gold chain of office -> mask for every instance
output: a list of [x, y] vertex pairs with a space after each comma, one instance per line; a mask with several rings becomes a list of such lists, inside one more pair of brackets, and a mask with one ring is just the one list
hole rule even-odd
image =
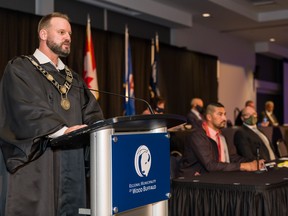
[[53, 76], [37, 63], [34, 59], [29, 56], [24, 55], [24, 57], [28, 58], [33, 65], [39, 70], [44, 77], [53, 84], [60, 93], [61, 95], [61, 107], [65, 110], [69, 110], [71, 105], [67, 95], [72, 85], [73, 77], [73, 76], [69, 68], [65, 65], [65, 70], [66, 76], [65, 81], [63, 85], [61, 85], [55, 80]]

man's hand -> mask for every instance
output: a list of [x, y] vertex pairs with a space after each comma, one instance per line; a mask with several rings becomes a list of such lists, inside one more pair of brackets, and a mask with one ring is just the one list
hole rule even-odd
[[65, 130], [64, 134], [66, 134], [79, 129], [88, 126], [85, 124], [81, 125], [77, 125], [70, 127], [69, 128]]
[[[257, 160], [255, 160], [251, 162], [241, 163], [240, 166], [240, 170], [243, 171], [257, 171], [258, 169], [258, 167]], [[259, 161], [259, 170], [263, 169], [265, 165], [264, 162], [266, 162], [262, 159], [260, 160]]]

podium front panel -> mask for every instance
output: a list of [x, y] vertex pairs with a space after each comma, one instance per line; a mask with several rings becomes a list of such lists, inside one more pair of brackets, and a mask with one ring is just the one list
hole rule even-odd
[[169, 154], [170, 150], [169, 137], [167, 133], [151, 133], [147, 134], [120, 134], [112, 136], [112, 207], [113, 211], [112, 214], [118, 213], [149, 204], [164, 200], [167, 200], [170, 192], [170, 159]]

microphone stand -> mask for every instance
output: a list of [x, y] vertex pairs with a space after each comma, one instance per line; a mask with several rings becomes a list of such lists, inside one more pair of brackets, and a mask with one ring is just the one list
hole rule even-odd
[[260, 166], [259, 162], [260, 158], [260, 151], [258, 146], [256, 149], [256, 157], [257, 165], [257, 169], [256, 173], [262, 173], [261, 169], [260, 171]]
[[144, 102], [147, 106], [151, 114], [155, 114], [150, 104], [145, 100], [141, 98], [132, 97], [124, 95], [111, 92], [100, 90], [93, 89], [89, 88], [86, 88], [78, 86], [73, 85], [73, 86], [81, 89], [85, 89], [97, 92], [106, 94], [119, 97], [125, 98], [132, 99]]

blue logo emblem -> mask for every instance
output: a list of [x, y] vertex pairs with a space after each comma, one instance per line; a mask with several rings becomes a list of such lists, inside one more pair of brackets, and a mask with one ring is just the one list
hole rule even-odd
[[152, 159], [150, 151], [147, 146], [143, 145], [141, 145], [137, 150], [135, 154], [134, 163], [135, 168], [136, 172], [137, 173], [139, 177], [147, 177], [149, 173], [151, 167], [151, 163]]

